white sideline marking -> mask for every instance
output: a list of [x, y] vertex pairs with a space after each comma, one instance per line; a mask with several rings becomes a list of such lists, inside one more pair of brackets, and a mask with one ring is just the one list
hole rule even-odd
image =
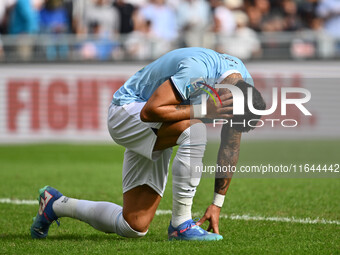
[[[340, 225], [340, 221], [332, 220], [328, 220], [321, 218], [312, 219], [310, 218], [306, 218], [284, 217], [265, 217], [261, 216], [239, 215], [230, 215], [222, 214], [221, 213], [220, 218], [235, 220], [256, 221], [262, 221], [283, 222], [293, 223], [312, 224], [327, 224]], [[155, 215], [171, 215], [171, 210], [157, 210]], [[203, 216], [203, 213], [200, 215], [198, 213], [194, 213], [193, 216], [199, 216]]]
[[[321, 218], [312, 219], [310, 218], [306, 218], [284, 217], [268, 217], [260, 216], [240, 215], [236, 215], [232, 214], [232, 215], [221, 214], [220, 217], [226, 219], [236, 220], [253, 221], [261, 221], [284, 222], [292, 223], [313, 224], [325, 224], [340, 225], [340, 221], [334, 220], [328, 220]], [[0, 204], [4, 204], [25, 205], [38, 205], [38, 201], [36, 200], [22, 200], [6, 198], [0, 198]], [[157, 210], [155, 215], [171, 215], [171, 210]], [[195, 217], [200, 215], [198, 213], [194, 213]]]
[[36, 200], [22, 200], [6, 198], [0, 198], [0, 203], [3, 204], [8, 204], [25, 205], [37, 205], [38, 203], [38, 201]]
[[263, 221], [284, 222], [294, 223], [311, 224], [329, 224], [340, 225], [340, 221], [332, 220], [328, 220], [321, 218], [312, 219], [310, 218], [305, 218], [285, 217], [266, 217], [260, 216], [240, 215], [221, 215], [222, 218], [235, 220], [256, 221]]

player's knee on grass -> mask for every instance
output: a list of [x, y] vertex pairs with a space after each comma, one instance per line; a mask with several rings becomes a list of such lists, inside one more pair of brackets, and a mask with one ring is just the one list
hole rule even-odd
[[147, 234], [149, 225], [144, 224], [138, 224], [138, 219], [132, 220], [125, 219], [122, 214], [121, 214], [117, 220], [119, 227], [118, 225], [115, 232], [120, 235], [124, 237], [133, 238], [139, 238], [144, 236]]
[[138, 231], [137, 232], [146, 234], [151, 223], [152, 219], [153, 218], [149, 216], [141, 213], [131, 213], [123, 216], [125, 220], [134, 231]]

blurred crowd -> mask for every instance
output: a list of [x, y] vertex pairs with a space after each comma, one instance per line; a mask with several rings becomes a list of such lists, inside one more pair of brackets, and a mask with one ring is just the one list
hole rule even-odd
[[[0, 36], [6, 34], [18, 36], [18, 40], [24, 45], [19, 50], [24, 58], [30, 56], [32, 49], [29, 42], [31, 37], [26, 35], [49, 35], [43, 37], [45, 48], [44, 53], [49, 60], [67, 58], [70, 53], [69, 37], [77, 38], [76, 51], [82, 59], [96, 59], [103, 60], [128, 56], [135, 59], [141, 59], [154, 58], [175, 47], [196, 46], [203, 46], [229, 53], [247, 59], [261, 54], [261, 46], [259, 35], [269, 32], [302, 31], [319, 31], [326, 34], [335, 39], [340, 39], [340, 0], [167, 0], [27, 0], [0, 0]], [[4, 54], [0, 38], [0, 56]]]

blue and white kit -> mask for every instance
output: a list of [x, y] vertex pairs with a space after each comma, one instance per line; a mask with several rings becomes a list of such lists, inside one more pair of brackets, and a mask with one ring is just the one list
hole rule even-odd
[[123, 166], [123, 193], [139, 185], [147, 184], [162, 196], [164, 191], [168, 173], [168, 165], [170, 160], [172, 149], [170, 148], [163, 151], [153, 152], [153, 148], [157, 138], [156, 133], [151, 129], [159, 129], [162, 123], [147, 123], [140, 120], [140, 112], [146, 102], [161, 84], [170, 79], [173, 85], [183, 101], [191, 100], [193, 96], [197, 95], [197, 86], [190, 86], [194, 81], [201, 80], [213, 87], [231, 74], [238, 72], [247, 83], [254, 85], [252, 78], [242, 61], [235, 57], [226, 54], [222, 54], [209, 49], [194, 47], [196, 48], [184, 48], [175, 50], [168, 53], [141, 69], [129, 79], [125, 83], [114, 95], [109, 111], [108, 122], [109, 131], [114, 141], [126, 148]]
[[112, 103], [120, 106], [134, 102], [146, 102], [157, 88], [168, 79], [170, 79], [181, 97], [184, 101], [190, 99], [192, 92], [190, 85], [193, 80], [202, 79], [207, 82], [210, 86], [214, 87], [214, 84], [220, 82], [229, 75], [235, 73], [240, 73], [243, 79], [248, 83], [253, 85], [253, 80], [251, 76], [242, 61], [235, 57], [226, 54], [222, 54], [209, 49], [194, 47], [196, 48], [184, 48], [175, 50], [168, 53], [146, 66], [126, 81], [124, 85], [114, 94]]

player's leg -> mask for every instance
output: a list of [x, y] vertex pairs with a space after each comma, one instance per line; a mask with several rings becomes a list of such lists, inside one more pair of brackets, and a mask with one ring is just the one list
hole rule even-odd
[[[201, 121], [197, 121], [191, 122], [188, 120], [175, 123], [163, 123], [159, 130], [157, 132], [157, 139], [154, 146], [154, 151], [157, 151], [161, 153], [158, 160], [154, 162], [149, 161], [128, 149], [125, 153], [123, 171], [123, 189], [130, 189], [124, 193], [123, 198], [124, 196], [123, 216], [132, 228], [141, 232], [146, 232], [155, 214], [166, 184], [169, 160], [171, 155], [171, 150], [167, 149], [176, 145], [176, 142], [183, 131], [192, 125]], [[128, 186], [139, 184], [146, 183], [132, 189]], [[137, 164], [138, 169], [134, 169]]]
[[129, 237], [140, 237], [145, 235], [154, 216], [159, 203], [162, 197], [148, 185], [140, 185], [124, 193], [123, 196], [124, 201], [122, 207], [116, 204], [107, 202], [98, 202], [62, 197], [53, 204], [54, 213], [59, 217], [70, 217], [80, 220], [89, 224], [97, 230], [108, 233], [116, 233], [122, 236]]
[[[161, 195], [165, 187], [167, 172], [164, 172], [167, 166], [171, 151], [167, 148], [179, 145], [177, 153], [173, 163], [173, 198], [172, 223], [169, 228], [169, 238], [173, 240], [175, 232], [177, 234], [176, 239], [187, 240], [221, 240], [222, 236], [215, 234], [209, 233], [197, 226], [191, 219], [191, 210], [193, 198], [200, 179], [200, 171], [195, 173], [195, 166], [201, 166], [206, 142], [206, 129], [204, 124], [198, 120], [186, 120], [175, 123], [163, 123], [157, 133], [157, 139], [154, 146], [154, 151], [164, 150], [158, 161], [162, 164], [154, 164], [151, 171], [144, 164], [148, 164], [144, 157], [127, 150], [124, 158], [123, 185], [128, 187], [129, 183], [146, 183], [147, 185], [138, 186], [124, 193], [124, 204], [123, 213], [124, 217], [133, 229], [140, 231], [146, 231], [153, 218], [161, 198]], [[138, 165], [140, 169], [134, 169], [133, 165]], [[161, 159], [165, 155], [166, 160]]]
[[173, 199], [172, 218], [168, 232], [170, 240], [174, 239], [187, 240], [221, 240], [222, 236], [215, 234], [209, 233], [197, 226], [192, 219], [191, 210], [195, 193], [201, 177], [202, 161], [205, 149], [206, 141], [206, 126], [199, 120], [187, 120], [182, 122], [163, 124], [158, 131], [158, 138], [155, 144], [155, 150], [159, 149], [163, 149], [169, 146], [179, 145], [176, 155], [174, 159], [172, 168], [173, 190]]
[[68, 217], [80, 220], [89, 224], [96, 229], [108, 233], [116, 233], [122, 236], [129, 237], [139, 237], [144, 236], [147, 232], [140, 232], [132, 229], [122, 216], [122, 207], [116, 204], [107, 202], [99, 202], [75, 199], [64, 196], [58, 191], [51, 187], [47, 186], [40, 190], [40, 206], [39, 211], [31, 227], [31, 236], [34, 238], [43, 238], [47, 236], [49, 228], [52, 222], [57, 220], [62, 217]]
[[141, 232], [146, 232], [154, 216], [159, 203], [164, 192], [167, 181], [168, 173], [168, 169], [172, 152], [172, 148], [169, 148], [162, 151], [158, 152], [158, 160], [152, 160], [148, 159], [143, 156], [128, 149], [125, 151], [123, 167], [123, 214], [124, 218], [132, 228]]
[[[145, 235], [145, 232], [135, 231], [138, 230], [144, 230], [149, 224], [153, 217], [166, 183], [169, 162], [171, 154], [171, 150], [166, 150], [162, 153], [157, 153], [158, 160], [152, 161], [153, 154], [152, 149], [157, 138], [156, 135], [149, 126], [141, 122], [139, 118], [139, 112], [143, 104], [131, 104], [126, 107], [114, 106], [110, 107], [108, 124], [111, 136], [118, 143], [126, 147], [134, 150], [127, 149], [124, 156], [123, 183], [124, 202], [126, 206], [135, 205], [138, 207], [127, 207], [124, 213], [130, 222], [136, 229], [131, 228], [129, 224], [124, 219], [122, 207], [113, 203], [81, 200], [66, 197], [56, 190], [50, 187], [46, 187], [40, 190], [40, 208], [36, 218], [31, 228], [32, 237], [37, 238], [42, 238], [47, 236], [48, 230], [51, 223], [61, 217], [71, 217], [88, 223], [98, 230], [110, 233], [114, 232], [126, 237], [136, 237]], [[140, 222], [131, 221], [132, 217], [136, 217], [136, 211], [140, 211], [142, 216], [145, 211], [149, 216], [146, 218], [138, 217], [143, 220]], [[156, 192], [150, 192], [150, 187], [136, 188], [145, 184], [149, 184]], [[136, 201], [144, 201], [147, 201], [142, 208]], [[136, 190], [140, 192], [133, 192]]]
[[[129, 184], [146, 183], [146, 185], [138, 186], [124, 193], [124, 197], [123, 216], [133, 229], [143, 232], [147, 230], [153, 218], [161, 198], [162, 193], [165, 187], [167, 173], [160, 175], [166, 169], [170, 155], [169, 152], [165, 159], [161, 159], [167, 154], [167, 149], [179, 144], [186, 143], [184, 147], [190, 144], [188, 131], [191, 125], [191, 133], [193, 137], [197, 137], [196, 133], [200, 133], [199, 137], [203, 137], [203, 144], [205, 144], [205, 126], [198, 120], [185, 120], [174, 123], [163, 123], [157, 133], [157, 139], [154, 147], [154, 151], [164, 150], [158, 160], [160, 164], [156, 162], [152, 164], [153, 170], [151, 170], [151, 165], [147, 166], [149, 162], [139, 155], [127, 150], [124, 157], [123, 186], [129, 186]], [[174, 201], [173, 220], [180, 222], [175, 226], [177, 226], [191, 218], [191, 207], [195, 189], [199, 181], [199, 176], [194, 178], [188, 171], [187, 166], [191, 163], [186, 161], [185, 170], [177, 163], [190, 157], [189, 153], [185, 159], [179, 157], [183, 152], [188, 153], [188, 146], [186, 149], [180, 148], [174, 162], [176, 166], [173, 170], [173, 174], [174, 182], [173, 186], [175, 191], [173, 195]], [[201, 142], [194, 142], [191, 144], [191, 152], [194, 158], [198, 157], [200, 161], [203, 156], [204, 148], [198, 149], [203, 151], [198, 156], [195, 147], [202, 146]], [[184, 195], [178, 187], [186, 191]], [[138, 165], [139, 169], [134, 169], [134, 165]], [[189, 182], [190, 188], [186, 186]]]
[[[197, 140], [190, 144], [190, 137], [189, 121], [173, 124], [162, 125], [157, 138], [150, 128], [138, 120], [138, 111], [134, 106], [127, 109], [120, 107], [112, 112], [109, 125], [111, 136], [124, 146], [134, 148], [138, 153], [127, 149], [124, 158], [125, 169], [132, 170], [123, 172], [124, 203], [125, 213], [120, 206], [113, 203], [80, 200], [64, 197], [52, 187], [41, 192], [40, 197], [42, 210], [40, 210], [36, 221], [32, 226], [31, 232], [33, 237], [41, 238], [46, 236], [51, 222], [59, 217], [70, 217], [85, 221], [97, 229], [105, 232], [114, 233], [129, 237], [138, 237], [147, 234], [143, 230], [147, 229], [154, 215], [166, 183], [168, 167], [171, 151], [167, 150], [157, 153], [152, 152], [152, 148], [159, 150], [167, 148], [176, 144], [180, 145], [174, 163], [178, 162], [178, 166], [174, 172], [175, 179], [178, 174], [178, 180], [174, 180], [174, 190], [178, 187], [179, 192], [175, 192], [173, 221], [181, 221], [185, 218], [191, 218], [191, 210], [192, 198], [198, 183], [193, 183], [188, 168], [188, 158], [202, 158], [201, 152], [197, 154], [193, 152], [202, 151], [202, 144]], [[193, 137], [202, 137], [202, 133], [198, 136], [203, 124], [195, 123], [192, 130]], [[182, 192], [188, 185], [194, 189]], [[153, 162], [154, 153], [159, 159]], [[122, 124], [129, 124], [129, 127], [122, 126]], [[143, 205], [143, 201], [150, 201]], [[125, 221], [123, 213], [127, 219]], [[134, 229], [129, 224], [133, 225]]]
[[139, 232], [146, 232], [148, 229], [153, 218], [155, 214], [162, 197], [154, 190], [149, 186], [145, 184], [134, 188], [124, 193], [123, 196], [124, 201], [123, 204], [123, 216], [126, 221], [133, 229]]
[[206, 127], [200, 120], [186, 120], [176, 123], [163, 125], [158, 132], [158, 138], [155, 145], [155, 149], [161, 149], [167, 146], [179, 145], [173, 164], [172, 170], [173, 174], [173, 199], [172, 224], [175, 228], [187, 220], [191, 219], [191, 209], [193, 198], [200, 180], [200, 171], [195, 172], [196, 166], [200, 167], [202, 164], [202, 159], [204, 154], [206, 142]]
[[168, 149], [164, 150], [158, 155], [158, 159], [154, 161], [128, 149], [124, 153], [123, 172], [123, 207], [114, 203], [106, 202], [99, 202], [75, 199], [64, 196], [56, 190], [50, 187], [41, 191], [41, 201], [40, 205], [43, 210], [39, 210], [36, 221], [33, 224], [31, 229], [32, 237], [37, 238], [41, 238], [47, 236], [49, 225], [55, 220], [61, 217], [69, 217], [77, 219], [87, 223], [96, 229], [108, 233], [116, 233], [125, 237], [141, 237], [145, 235], [152, 220], [164, 191], [168, 174], [168, 167], [172, 151], [172, 149]]
[[[159, 194], [147, 185], [142, 185], [134, 188], [124, 193], [124, 209], [120, 206], [116, 204], [108, 202], [100, 202], [84, 200], [80, 200], [64, 196], [54, 188], [46, 187], [41, 190], [41, 199], [42, 201], [39, 212], [31, 229], [31, 234], [33, 238], [42, 238], [47, 236], [49, 227], [52, 222], [62, 217], [70, 217], [87, 223], [96, 229], [103, 232], [110, 233], [116, 233], [125, 237], [141, 237], [145, 235], [152, 220], [161, 199]], [[48, 206], [44, 207], [45, 203]]]

